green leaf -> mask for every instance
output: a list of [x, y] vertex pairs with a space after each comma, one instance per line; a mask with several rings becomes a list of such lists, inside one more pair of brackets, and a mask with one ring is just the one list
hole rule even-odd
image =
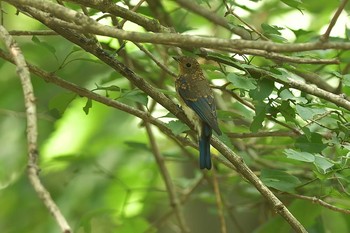
[[55, 54], [56, 54], [56, 50], [55, 47], [54, 47], [46, 42], [44, 41], [40, 41], [38, 37], [34, 36], [33, 35], [32, 40], [36, 45], [37, 45], [42, 47], [46, 49], [50, 52], [57, 58]]
[[305, 120], [309, 120], [313, 119], [316, 115], [320, 115], [325, 113], [327, 110], [323, 108], [319, 108], [305, 107], [300, 105], [296, 105], [296, 108], [297, 112], [302, 119]]
[[131, 100], [139, 103], [145, 106], [147, 106], [148, 102], [148, 95], [143, 92], [137, 89], [135, 89], [128, 92], [127, 92], [121, 96], [121, 98]]
[[290, 122], [294, 122], [295, 120], [295, 110], [289, 105], [289, 101], [282, 101], [281, 105], [279, 106], [278, 107], [278, 108], [280, 112], [287, 122], [289, 121]]
[[299, 7], [302, 3], [302, 1], [300, 0], [281, 0], [282, 2], [291, 7], [296, 9], [300, 10]]
[[124, 144], [131, 148], [140, 150], [145, 151], [149, 151], [150, 149], [147, 145], [146, 143], [143, 143], [135, 141], [125, 141]]
[[89, 111], [92, 106], [92, 100], [91, 99], [87, 99], [86, 105], [83, 107], [83, 109], [86, 115], [90, 114], [89, 113]]
[[309, 138], [304, 135], [303, 135], [296, 139], [296, 141], [295, 146], [302, 151], [308, 152], [311, 153], [319, 153], [327, 147], [322, 141], [322, 137], [320, 134], [312, 132]]
[[175, 135], [178, 135], [184, 132], [189, 130], [189, 127], [185, 124], [178, 120], [176, 120], [168, 122], [167, 126], [170, 128]]
[[298, 178], [283, 171], [277, 170], [263, 169], [261, 172], [260, 180], [267, 186], [282, 191], [287, 192], [291, 192], [296, 187], [301, 184], [300, 180]]
[[269, 34], [281, 35], [282, 34], [278, 31], [283, 29], [285, 29], [277, 26], [273, 26], [265, 23], [262, 24], [261, 25], [262, 30], [263, 28], [264, 33]]
[[50, 100], [49, 105], [49, 109], [52, 110], [54, 109], [58, 111], [60, 115], [63, 115], [64, 112], [70, 103], [75, 99], [76, 95], [75, 93], [70, 93], [70, 92], [68, 93], [63, 93], [55, 96]]
[[262, 102], [258, 102], [255, 106], [255, 115], [251, 124], [250, 129], [252, 132], [256, 132], [260, 129], [262, 128], [262, 124], [265, 118], [266, 113], [268, 106], [266, 103]]
[[325, 229], [327, 229], [327, 232], [349, 232], [349, 216], [342, 213], [333, 211], [326, 208], [324, 208], [322, 212], [322, 221], [324, 225]]
[[328, 170], [334, 166], [334, 163], [330, 162], [329, 159], [326, 158], [320, 155], [315, 155], [315, 158], [314, 165], [323, 172], [323, 174], [327, 173]]
[[350, 74], [347, 74], [343, 76], [342, 83], [346, 86], [350, 87]]
[[315, 156], [313, 154], [306, 152], [302, 152], [296, 151], [292, 149], [287, 149], [283, 152], [288, 156], [286, 157], [295, 160], [296, 160], [310, 163], [315, 161]]
[[280, 98], [283, 100], [293, 100], [294, 103], [298, 103], [305, 104], [309, 101], [306, 98], [302, 97], [295, 97], [291, 91], [286, 88], [283, 88], [279, 93]]
[[266, 79], [260, 79], [257, 84], [257, 88], [249, 91], [250, 96], [255, 100], [260, 101], [262, 101], [269, 96], [272, 92], [274, 88], [274, 82], [270, 80]]
[[139, 216], [137, 217], [130, 218], [126, 218], [123, 220], [123, 224], [120, 224], [120, 226], [118, 226], [118, 233], [122, 233], [139, 232], [144, 232], [148, 229], [150, 225], [148, 221], [146, 219]]
[[229, 73], [227, 76], [227, 80], [231, 82], [235, 87], [242, 89], [248, 90], [255, 89], [256, 87], [256, 81], [253, 79], [241, 76], [234, 73]]

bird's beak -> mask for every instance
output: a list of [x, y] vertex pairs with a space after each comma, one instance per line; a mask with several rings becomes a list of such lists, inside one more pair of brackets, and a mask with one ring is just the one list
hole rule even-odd
[[171, 57], [177, 62], [179, 62], [179, 57], [175, 56]]

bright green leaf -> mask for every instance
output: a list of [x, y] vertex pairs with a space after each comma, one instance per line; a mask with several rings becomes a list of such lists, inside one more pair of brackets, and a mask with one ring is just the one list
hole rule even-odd
[[128, 92], [127, 92], [121, 96], [121, 98], [131, 100], [139, 103], [145, 106], [147, 106], [148, 102], [148, 96], [143, 92], [139, 90], [136, 89]]
[[234, 73], [229, 73], [227, 76], [227, 80], [231, 82], [235, 87], [247, 90], [255, 89], [256, 87], [256, 81], [253, 79], [241, 76]]
[[175, 135], [178, 135], [184, 132], [189, 130], [189, 127], [185, 124], [178, 120], [176, 120], [168, 122], [167, 126], [170, 128]]
[[295, 160], [306, 162], [314, 162], [315, 160], [315, 156], [313, 154], [306, 152], [302, 152], [296, 151], [292, 149], [287, 149], [283, 152], [287, 155], [287, 159], [288, 158]]
[[347, 75], [344, 75], [342, 80], [343, 82], [342, 83], [346, 86], [350, 87], [350, 74], [345, 74]]
[[323, 108], [319, 108], [305, 107], [300, 105], [296, 105], [296, 108], [297, 112], [302, 119], [305, 120], [310, 120], [314, 118], [315, 116], [320, 115], [326, 112], [327, 112], [327, 110]]
[[320, 155], [315, 155], [315, 158], [314, 165], [318, 168], [324, 173], [326, 173], [330, 168], [334, 166], [334, 163], [330, 162], [329, 159], [326, 158]]
[[282, 34], [278, 31], [284, 29], [284, 28], [279, 27], [270, 25], [265, 23], [264, 23], [262, 24], [261, 25], [262, 30], [263, 28], [264, 33], [269, 34], [281, 35]]

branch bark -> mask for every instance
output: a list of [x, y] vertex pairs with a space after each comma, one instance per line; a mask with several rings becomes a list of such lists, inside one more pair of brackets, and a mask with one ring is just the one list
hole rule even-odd
[[27, 140], [28, 158], [27, 167], [28, 177], [36, 193], [53, 216], [63, 233], [70, 233], [71, 229], [68, 223], [58, 207], [52, 199], [49, 192], [46, 189], [41, 182], [38, 175], [39, 174], [39, 170], [37, 162], [38, 156], [38, 152], [37, 137], [38, 133], [37, 120], [37, 116], [33, 86], [32, 85], [30, 75], [26, 62], [22, 53], [16, 42], [13, 39], [4, 27], [0, 25], [0, 38], [4, 41], [7, 48], [10, 52], [13, 60], [16, 67], [17, 73], [20, 78], [24, 95], [24, 99], [27, 119]]

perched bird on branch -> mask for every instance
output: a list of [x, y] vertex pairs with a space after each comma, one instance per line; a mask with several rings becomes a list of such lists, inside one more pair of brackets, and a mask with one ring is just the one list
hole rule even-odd
[[179, 63], [179, 74], [175, 82], [176, 91], [180, 97], [179, 100], [182, 107], [187, 116], [193, 123], [198, 133], [200, 157], [199, 162], [201, 170], [202, 169], [206, 168], [211, 170], [210, 145], [210, 140], [213, 129], [218, 135], [222, 134], [218, 126], [217, 120], [216, 109], [213, 93], [210, 87], [209, 82], [204, 76], [204, 75], [197, 60], [191, 57], [183, 56], [178, 57], [172, 57]]

